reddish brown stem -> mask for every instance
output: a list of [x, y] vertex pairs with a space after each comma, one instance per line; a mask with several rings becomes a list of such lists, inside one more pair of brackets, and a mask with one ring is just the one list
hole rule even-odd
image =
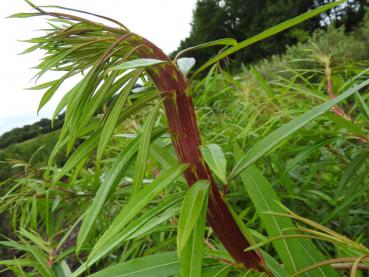
[[237, 263], [245, 267], [265, 271], [265, 263], [261, 255], [257, 251], [243, 252], [250, 245], [239, 227], [236, 223], [220, 193], [208, 167], [204, 161], [199, 150], [200, 143], [200, 135], [196, 122], [196, 118], [193, 103], [190, 94], [190, 88], [187, 79], [161, 50], [149, 41], [144, 40], [144, 44], [149, 47], [142, 48], [137, 51], [142, 58], [153, 58], [167, 61], [168, 63], [149, 69], [148, 73], [164, 98], [164, 103], [165, 111], [174, 147], [181, 163], [185, 163], [190, 165], [189, 169], [184, 174], [189, 186], [200, 180], [209, 180], [211, 187], [209, 194], [207, 220], [216, 235]]

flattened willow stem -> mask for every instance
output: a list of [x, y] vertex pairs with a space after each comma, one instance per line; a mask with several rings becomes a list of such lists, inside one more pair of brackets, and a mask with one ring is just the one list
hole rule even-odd
[[235, 221], [219, 192], [216, 184], [208, 167], [202, 157], [199, 147], [201, 144], [199, 130], [197, 126], [195, 113], [190, 91], [190, 87], [186, 78], [163, 52], [158, 47], [143, 38], [140, 42], [148, 46], [136, 50], [142, 58], [153, 58], [168, 61], [167, 63], [148, 69], [148, 73], [160, 92], [164, 98], [164, 104], [166, 116], [170, 131], [172, 140], [177, 156], [181, 163], [185, 163], [190, 165], [184, 174], [189, 186], [200, 180], [209, 180], [211, 187], [209, 194], [207, 220], [216, 235], [236, 262], [245, 267], [265, 271], [265, 264], [264, 260], [258, 251], [243, 252], [250, 245]]

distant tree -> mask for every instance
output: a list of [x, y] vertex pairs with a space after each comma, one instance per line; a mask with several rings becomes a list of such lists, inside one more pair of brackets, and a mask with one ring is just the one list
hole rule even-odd
[[[348, 31], [353, 31], [364, 18], [366, 8], [369, 7], [368, 0], [350, 0], [340, 7], [336, 7], [330, 10], [325, 13], [325, 18], [328, 19], [329, 23], [337, 27], [344, 25], [347, 32]], [[317, 5], [322, 5], [336, 1], [334, 0], [317, 0]]]
[[[287, 0], [199, 0], [196, 5], [193, 16], [192, 29], [190, 35], [180, 43], [180, 45], [176, 52], [195, 45], [225, 37], [232, 37], [239, 41], [246, 37], [250, 37], [266, 29], [286, 20], [294, 17], [313, 8], [334, 1], [332, 0], [301, 0], [299, 1]], [[234, 57], [238, 63], [250, 63], [273, 54], [279, 54], [285, 51], [287, 45], [293, 44], [299, 41], [304, 40], [316, 29], [324, 26], [323, 19], [326, 19], [327, 23], [334, 22], [338, 23], [342, 22], [351, 28], [360, 21], [363, 16], [366, 0], [355, 0], [343, 7], [335, 9], [333, 12], [317, 17], [255, 45], [237, 53]], [[219, 49], [208, 49], [196, 52], [192, 54], [200, 64], [219, 51]]]
[[40, 135], [45, 134], [57, 130], [61, 128], [64, 122], [64, 112], [55, 118], [53, 126], [52, 127], [51, 120], [47, 119], [41, 119], [40, 121], [36, 122], [31, 125], [26, 125], [20, 128], [15, 128], [5, 133], [0, 136], [0, 149], [6, 148], [10, 145], [28, 140], [36, 137]]

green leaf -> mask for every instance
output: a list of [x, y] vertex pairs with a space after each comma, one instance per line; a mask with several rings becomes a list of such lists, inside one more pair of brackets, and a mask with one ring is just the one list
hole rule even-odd
[[175, 60], [178, 60], [179, 57], [186, 53], [204, 48], [206, 48], [221, 45], [227, 46], [230, 45], [236, 45], [237, 43], [237, 41], [235, 39], [231, 38], [222, 38], [224, 39], [220, 39], [213, 41], [205, 43], [195, 46], [185, 49], [179, 52], [176, 56]]
[[36, 16], [43, 15], [40, 13], [17, 13], [13, 14], [7, 17], [8, 18], [26, 18]]
[[[336, 191], [336, 196], [337, 198], [341, 196], [343, 192], [343, 191], [348, 189], [351, 190], [349, 186], [349, 188], [345, 187], [351, 182], [351, 184], [355, 182], [355, 177], [359, 172], [360, 169], [364, 166], [366, 161], [369, 157], [369, 152], [365, 151], [363, 151], [356, 155], [344, 171], [341, 178], [340, 182]], [[356, 186], [355, 189], [357, 188]]]
[[112, 70], [126, 70], [130, 69], [143, 68], [151, 66], [160, 64], [167, 63], [167, 61], [160, 60], [156, 59], [136, 59], [130, 61], [124, 62], [116, 66], [112, 67], [111, 71]]
[[204, 201], [201, 211], [193, 230], [186, 244], [180, 257], [181, 272], [181, 276], [196, 277], [200, 277], [202, 272], [202, 264], [204, 245], [205, 221], [206, 217], [207, 205], [207, 201]]
[[369, 120], [369, 107], [365, 102], [364, 100], [359, 93], [355, 93], [355, 96], [358, 100], [360, 105], [363, 110], [363, 113], [365, 117]]
[[357, 125], [352, 122], [341, 116], [339, 116], [332, 112], [328, 113], [323, 116], [322, 117], [326, 118], [336, 124], [342, 128], [346, 129], [349, 132], [353, 134], [361, 136], [365, 136], [366, 135], [364, 131], [364, 130]]
[[40, 266], [41, 267], [37, 267], [40, 272], [42, 275], [43, 276], [53, 276], [53, 272], [49, 266], [48, 265], [48, 261], [46, 255], [35, 247], [27, 243], [25, 243], [26, 251], [35, 258], [35, 259]]
[[95, 245], [91, 252], [91, 255], [94, 255], [103, 245], [107, 243], [112, 239], [136, 216], [141, 212], [143, 208], [147, 205], [165, 188], [174, 182], [183, 172], [187, 167], [187, 165], [180, 165], [171, 168], [163, 173], [150, 184], [145, 187], [140, 191], [134, 195], [115, 218], [112, 223]]
[[142, 232], [147, 232], [151, 229], [160, 224], [169, 217], [172, 217], [173, 215], [178, 213], [179, 209], [178, 205], [183, 198], [183, 193], [177, 193], [167, 197], [156, 206], [150, 209], [141, 216], [134, 220], [126, 227], [107, 243], [105, 244], [94, 253], [90, 253], [86, 262], [79, 267], [75, 272], [76, 277], [81, 274], [111, 251], [116, 247], [120, 245], [124, 242], [128, 240], [133, 239], [142, 234]]
[[71, 277], [72, 275], [71, 269], [70, 268], [64, 259], [60, 263], [56, 263], [53, 267], [55, 274], [56, 272], [56, 277]]
[[92, 277], [104, 277], [108, 276], [123, 277], [153, 277], [151, 276], [160, 277], [172, 276], [179, 273], [179, 262], [177, 257], [174, 252], [167, 252], [165, 253], [157, 254], [134, 259], [130, 261], [122, 263], [109, 267], [89, 276]]
[[64, 81], [64, 80], [68, 78], [69, 74], [68, 72], [66, 75], [65, 75], [54, 83], [44, 94], [40, 101], [37, 111], [37, 113], [46, 105], [53, 96], [57, 90], [61, 85]]
[[195, 226], [203, 208], [206, 204], [206, 202], [209, 186], [209, 182], [206, 180], [201, 180], [192, 185], [191, 187], [188, 192], [187, 192], [182, 204], [180, 214], [178, 225], [177, 240], [177, 253], [180, 258], [182, 253], [182, 252]]
[[[102, 129], [98, 129], [98, 130], [85, 140], [73, 153], [64, 165], [61, 171], [58, 172], [54, 177], [54, 181], [58, 180], [64, 176], [78, 164], [84, 159], [86, 159], [96, 147], [99, 141], [99, 138], [101, 134]], [[153, 94], [139, 100], [124, 110], [122, 112], [119, 117], [118, 124], [122, 122], [145, 105], [158, 96]], [[54, 156], [55, 154], [54, 150], [51, 156]], [[162, 128], [161, 132], [165, 131]], [[156, 135], [152, 137], [158, 137]]]
[[201, 72], [210, 66], [222, 59], [250, 45], [269, 37], [278, 33], [294, 26], [325, 11], [343, 3], [348, 0], [340, 0], [342, 1], [337, 1], [333, 3], [328, 4], [307, 12], [301, 15], [274, 26], [256, 35], [237, 44], [232, 47], [227, 49], [209, 60], [196, 71], [192, 76], [192, 79]]
[[123, 87], [126, 82], [134, 75], [130, 74], [125, 74], [120, 83], [121, 86], [118, 88], [116, 88], [112, 85], [114, 81], [118, 75], [116, 72], [110, 74], [107, 78], [105, 78], [104, 82], [101, 86], [94, 94], [94, 95], [89, 101], [87, 106], [82, 119], [80, 123], [80, 128], [84, 128], [86, 125], [94, 115], [98, 112], [98, 108], [100, 108], [103, 103], [104, 98], [112, 97], [119, 89]]
[[369, 169], [367, 169], [362, 173], [356, 177], [355, 181], [356, 185], [354, 190], [349, 188], [345, 191], [346, 193], [342, 195], [343, 201], [339, 203], [339, 205], [331, 212], [323, 218], [321, 224], [328, 224], [337, 217], [341, 216], [346, 213], [347, 213], [347, 211], [354, 201], [366, 194], [369, 189], [369, 188], [364, 182], [363, 184], [363, 180], [368, 174], [369, 176]]
[[265, 260], [267, 268], [272, 272], [274, 276], [279, 277], [288, 277], [290, 276], [286, 270], [284, 266], [285, 265], [280, 264], [277, 260], [266, 252], [262, 250], [261, 249], [261, 253], [263, 257]]
[[[97, 217], [106, 201], [109, 194], [121, 180], [125, 173], [126, 168], [130, 165], [130, 161], [132, 160], [138, 149], [138, 139], [136, 139], [129, 144], [128, 144], [122, 152], [118, 156], [115, 160], [99, 188], [93, 201], [91, 205], [88, 209], [85, 217], [83, 220], [77, 239], [77, 252], [79, 252], [88, 236]], [[165, 131], [161, 129], [159, 130], [155, 130], [152, 135], [152, 139], [157, 137]]]
[[99, 140], [99, 137], [102, 131], [98, 131], [92, 135], [81, 144], [76, 151], [72, 154], [64, 165], [62, 169], [54, 176], [53, 181], [55, 182], [59, 180], [75, 167], [78, 164], [90, 154], [93, 149], [95, 149], [96, 146]]
[[204, 277], [226, 277], [230, 276], [230, 272], [232, 269], [232, 265], [227, 264], [227, 265], [218, 264], [216, 265], [211, 267], [207, 267], [203, 270], [202, 275]]
[[[264, 212], [270, 211], [279, 212], [283, 212], [282, 208], [278, 204], [280, 201], [268, 180], [260, 173], [256, 166], [250, 165], [240, 176], [245, 188], [256, 209], [257, 212], [267, 232], [269, 237], [278, 236], [288, 234], [294, 234], [291, 232], [282, 232], [286, 229], [290, 229], [295, 227], [291, 220], [287, 218], [283, 218], [271, 215], [264, 214]], [[298, 270], [325, 258], [310, 240], [301, 241], [296, 239], [290, 239], [288, 240], [274, 241], [273, 244], [278, 254], [287, 270], [290, 274], [297, 272]], [[337, 276], [333, 270], [329, 268], [322, 268], [316, 271], [314, 276]], [[241, 150], [236, 150], [236, 156], [238, 160], [242, 155]]]
[[69, 102], [71, 97], [73, 97], [83, 84], [83, 80], [82, 80], [76, 84], [72, 89], [67, 92], [59, 102], [55, 110], [51, 119], [53, 126], [53, 123], [58, 114], [62, 112], [63, 109], [67, 106]]
[[31, 241], [41, 249], [45, 252], [47, 253], [50, 251], [50, 247], [48, 246], [47, 242], [44, 241], [40, 235], [33, 231], [34, 232], [30, 232], [23, 228], [21, 228], [19, 232], [19, 234], [25, 238], [26, 238]]
[[[35, 262], [35, 260], [31, 259], [14, 259], [12, 260], [0, 260], [0, 265], [7, 267], [12, 270], [13, 270], [16, 275], [17, 273], [17, 276], [26, 276], [26, 274], [23, 270], [22, 267], [27, 267], [34, 268], [40, 273], [44, 272], [42, 266]], [[15, 266], [18, 270], [19, 268], [19, 272], [17, 272], [14, 270]]]
[[141, 75], [143, 71], [138, 71], [134, 76], [122, 90], [116, 100], [111, 110], [108, 114], [104, 123], [103, 129], [100, 138], [97, 151], [96, 157], [98, 161], [101, 159], [104, 150], [110, 140], [111, 136], [112, 136], [116, 126], [122, 109], [132, 89]]
[[55, 81], [52, 81], [40, 84], [32, 87], [26, 88], [26, 90], [40, 90], [48, 88], [52, 86], [59, 81], [57, 80], [53, 80]]
[[226, 176], [226, 168], [227, 162], [224, 154], [222, 149], [219, 145], [215, 144], [209, 144], [205, 146], [201, 146], [200, 149], [204, 159], [210, 168], [223, 183], [227, 183]]
[[262, 75], [255, 67], [251, 67], [251, 72], [266, 94], [269, 99], [271, 99], [276, 96], [272, 89]]
[[132, 194], [136, 193], [140, 190], [144, 177], [145, 172], [147, 165], [147, 159], [149, 151], [151, 138], [152, 129], [153, 129], [156, 117], [162, 104], [162, 101], [159, 101], [154, 108], [150, 115], [146, 118], [145, 123], [142, 134], [140, 139], [137, 157], [134, 170], [134, 174], [132, 186]]
[[256, 161], [264, 155], [270, 150], [294, 133], [319, 116], [328, 111], [338, 103], [344, 100], [353, 94], [369, 84], [369, 80], [366, 81], [348, 90], [342, 94], [333, 99], [313, 108], [309, 111], [297, 117], [291, 121], [275, 130], [259, 141], [237, 162], [231, 173], [229, 178], [233, 178], [239, 174], [245, 169]]
[[179, 163], [176, 156], [175, 155], [175, 151], [171, 152], [169, 147], [167, 148], [164, 147], [159, 144], [159, 141], [156, 142], [151, 144], [150, 151], [151, 156], [165, 169], [167, 169], [175, 165], [179, 164]]

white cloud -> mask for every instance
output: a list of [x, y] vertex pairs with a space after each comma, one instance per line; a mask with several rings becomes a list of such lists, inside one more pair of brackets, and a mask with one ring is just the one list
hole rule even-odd
[[[38, 103], [42, 96], [42, 92], [23, 90], [35, 84], [30, 81], [35, 73], [31, 67], [36, 65], [41, 56], [39, 52], [20, 56], [16, 54], [23, 51], [29, 44], [17, 40], [26, 39], [38, 35], [36, 30], [45, 27], [45, 22], [44, 18], [18, 19], [4, 19], [14, 13], [31, 11], [30, 7], [22, 0], [0, 0], [0, 27], [2, 31], [0, 47], [0, 134], [9, 129], [31, 123], [43, 117], [49, 117], [61, 96], [60, 92], [37, 116], [36, 112]], [[114, 18], [122, 22], [131, 30], [144, 36], [159, 46], [168, 53], [177, 47], [181, 39], [185, 38], [189, 32], [192, 13], [196, 0], [137, 0], [133, 1], [125, 0], [105, 0], [101, 1], [83, 0], [33, 0], [37, 5], [47, 5], [51, 4], [70, 7], [94, 12]]]

